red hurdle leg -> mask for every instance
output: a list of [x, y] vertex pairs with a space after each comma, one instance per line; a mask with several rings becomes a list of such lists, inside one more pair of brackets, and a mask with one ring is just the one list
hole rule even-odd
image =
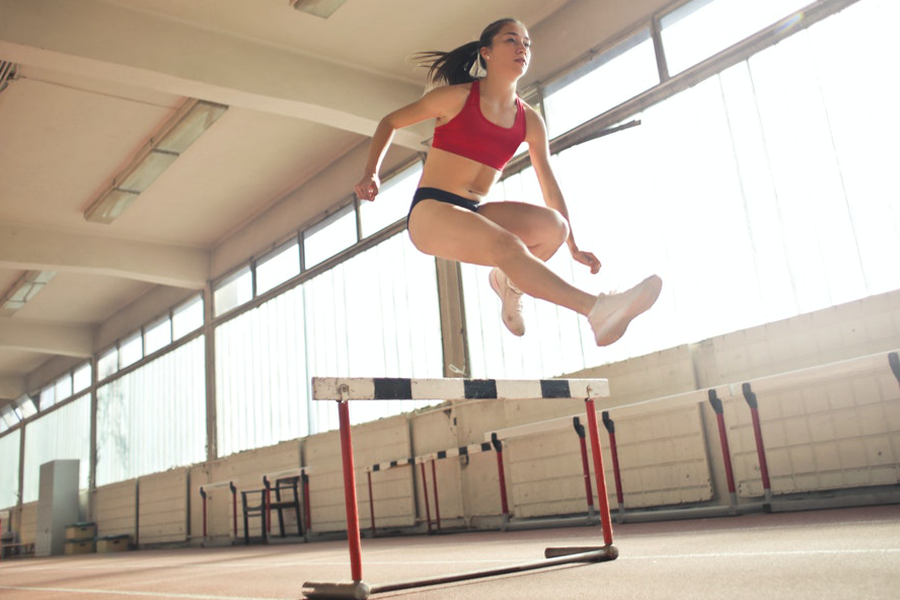
[[311, 511], [310, 502], [309, 479], [308, 475], [303, 471], [302, 476], [303, 487], [305, 526], [305, 531], [309, 532], [311, 525]]
[[593, 398], [589, 397], [585, 399], [589, 433], [591, 442], [598, 498], [600, 506], [600, 514], [605, 544], [609, 546], [613, 543], [612, 526], [605, 475], [603, 466], [597, 420]]
[[233, 534], [236, 541], [238, 538], [237, 515], [237, 489], [233, 482], [229, 482], [229, 486], [232, 494]]
[[614, 481], [616, 489], [617, 500], [620, 510], [624, 510], [624, 497], [617, 451], [617, 444], [615, 432], [615, 424], [609, 417], [608, 411], [603, 411], [602, 416], [603, 422], [608, 432], [610, 443], [611, 456], [613, 465]]
[[201, 486], [200, 490], [200, 494], [202, 498], [202, 519], [203, 539], [207, 538], [207, 495]]
[[502, 514], [504, 518], [508, 518], [509, 512], [508, 502], [506, 489], [505, 474], [503, 462], [503, 456], [502, 443], [495, 433], [492, 433], [492, 438], [491, 442], [495, 450], [498, 469], [498, 475], [500, 491]]
[[371, 529], [373, 537], [375, 536], [376, 532], [375, 520], [374, 501], [373, 492], [371, 471], [367, 471], [368, 488], [370, 509]]
[[339, 401], [338, 406], [342, 455], [345, 495], [345, 503], [348, 531], [348, 539], [351, 567], [351, 577], [354, 582], [362, 581], [361, 548], [354, 461], [353, 456], [350, 420], [349, 415], [349, 406], [347, 401]]
[[724, 420], [722, 400], [718, 398], [715, 389], [709, 389], [708, 394], [709, 401], [716, 415], [725, 471], [730, 498], [732, 505], [736, 504], [737, 500], [736, 488], [732, 465], [729, 445], [727, 437], [727, 432]]
[[420, 463], [425, 506], [427, 522], [428, 526], [428, 532], [431, 533], [432, 531], [432, 522], [430, 512], [429, 499], [428, 492], [426, 471], [424, 462]]
[[266, 532], [271, 536], [271, 490], [267, 484], [264, 494], [264, 501], [265, 513], [264, 517]]
[[587, 505], [591, 516], [594, 510], [594, 506], [591, 477], [590, 472], [590, 465], [587, 452], [585, 428], [580, 422], [579, 417], [574, 417], [574, 427], [579, 439], [583, 470], [583, 474]]
[[750, 407], [755, 440], [760, 468], [760, 473], [764, 492], [764, 496], [767, 501], [771, 500], [772, 495], [766, 455], [762, 435], [761, 424], [758, 409], [758, 405], [756, 396], [753, 392], [749, 383], [743, 383], [742, 389], [745, 399]]
[[434, 496], [435, 510], [436, 528], [439, 532], [441, 529], [441, 522], [439, 508], [439, 503], [437, 483], [435, 460], [432, 458], [431, 465], [432, 477], [432, 481]]

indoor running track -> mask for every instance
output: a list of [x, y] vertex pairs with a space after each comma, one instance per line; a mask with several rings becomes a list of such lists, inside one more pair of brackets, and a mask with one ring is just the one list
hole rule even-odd
[[[760, 514], [712, 519], [615, 525], [614, 532], [620, 558], [611, 562], [563, 566], [486, 579], [373, 595], [372, 599], [393, 598], [422, 600], [549, 599], [660, 599], [811, 598], [895, 599], [900, 597], [900, 505], [778, 514]], [[307, 581], [347, 581], [350, 577], [346, 542], [318, 542], [309, 544], [141, 551], [112, 554], [0, 560], [0, 600], [131, 600], [143, 598], [211, 600], [292, 600], [302, 598], [302, 584]], [[363, 577], [371, 585], [540, 561], [546, 546], [600, 545], [599, 528], [566, 528], [562, 529], [511, 532], [487, 532], [363, 540]]]

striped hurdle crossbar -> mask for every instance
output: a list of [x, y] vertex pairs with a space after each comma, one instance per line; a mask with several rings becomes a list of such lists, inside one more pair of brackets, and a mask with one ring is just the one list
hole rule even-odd
[[[606, 379], [553, 379], [531, 380], [473, 379], [349, 378], [316, 378], [312, 379], [313, 400], [337, 400], [339, 418], [351, 575], [352, 583], [304, 582], [304, 596], [309, 599], [366, 600], [370, 594], [416, 588], [454, 581], [461, 581], [544, 568], [560, 564], [614, 560], [619, 552], [612, 544], [612, 529], [603, 468], [594, 398], [610, 396]], [[587, 547], [546, 548], [544, 561], [485, 571], [465, 573], [446, 577], [370, 586], [362, 580], [362, 562], [356, 482], [348, 401], [397, 400], [435, 400], [458, 401], [475, 399], [520, 400], [557, 399], [583, 399], [585, 403], [601, 511], [604, 545]]]
[[489, 440], [483, 443], [447, 449], [418, 456], [401, 459], [382, 462], [368, 466], [365, 470], [369, 472], [375, 472], [386, 471], [394, 468], [430, 462], [430, 461], [461, 456], [465, 456], [493, 450], [495, 448]]
[[532, 399], [565, 399], [609, 396], [608, 382], [604, 379], [558, 379], [536, 380], [468, 379], [357, 378], [312, 378], [313, 400], [429, 400], [436, 399], [452, 401], [480, 399], [517, 400]]

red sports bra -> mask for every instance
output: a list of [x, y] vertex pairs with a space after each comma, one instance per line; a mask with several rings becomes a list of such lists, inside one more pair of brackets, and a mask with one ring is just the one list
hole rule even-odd
[[501, 171], [525, 139], [526, 130], [525, 107], [520, 98], [516, 97], [517, 114], [513, 126], [509, 128], [504, 128], [489, 121], [481, 112], [480, 103], [479, 81], [475, 80], [472, 84], [470, 93], [462, 110], [451, 121], [435, 128], [432, 147], [453, 153], [478, 162]]

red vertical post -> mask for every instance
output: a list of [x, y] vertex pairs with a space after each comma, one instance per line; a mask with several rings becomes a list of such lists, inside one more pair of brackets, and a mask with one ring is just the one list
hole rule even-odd
[[271, 534], [271, 490], [270, 483], [264, 475], [264, 485], [265, 489], [264, 496], [264, 509], [265, 513], [264, 517], [266, 530], [267, 534]]
[[422, 483], [427, 522], [428, 526], [428, 532], [431, 533], [432, 531], [432, 522], [430, 514], [429, 498], [428, 494], [427, 479], [424, 461], [420, 465], [421, 469]]
[[305, 531], [309, 531], [311, 527], [311, 512], [310, 501], [309, 478], [304, 470], [302, 473], [303, 490], [304, 502], [305, 528], [306, 527]]
[[441, 529], [441, 524], [439, 507], [439, 503], [437, 482], [435, 460], [432, 458], [431, 465], [432, 477], [432, 481], [434, 496], [435, 510], [436, 528], [439, 532]]
[[344, 483], [345, 493], [345, 504], [348, 533], [348, 540], [351, 568], [351, 577], [354, 582], [362, 581], [361, 547], [354, 463], [348, 401], [344, 400], [338, 402]]
[[579, 439], [582, 462], [584, 483], [587, 503], [590, 513], [593, 514], [594, 505], [589, 463], [586, 442], [586, 435], [584, 426], [580, 422], [579, 417], [573, 417], [573, 424]]
[[202, 498], [202, 522], [203, 534], [204, 540], [207, 536], [207, 497], [206, 493], [202, 487], [200, 489], [200, 494]]
[[609, 546], [613, 542], [611, 517], [601, 451], [597, 419], [593, 398], [588, 396], [585, 400], [588, 424], [588, 431], [591, 442], [598, 498], [600, 505], [600, 514], [605, 544]]
[[736, 503], [736, 488], [731, 459], [730, 450], [727, 437], [727, 432], [724, 420], [724, 414], [722, 402], [718, 397], [715, 389], [710, 389], [708, 392], [709, 401], [713, 408], [716, 415], [726, 477], [728, 489], [731, 499], [732, 504]]
[[371, 471], [367, 471], [368, 488], [370, 509], [371, 529], [373, 537], [375, 536], [376, 532], [375, 520], [374, 501], [372, 481]]
[[615, 424], [609, 417], [608, 411], [602, 412], [602, 418], [604, 425], [608, 432], [610, 443], [611, 458], [613, 463], [614, 481], [616, 489], [617, 501], [620, 509], [624, 510], [624, 497], [617, 451], [617, 444], [615, 432]]
[[492, 433], [492, 438], [491, 442], [495, 450], [498, 468], [498, 475], [500, 491], [502, 513], [504, 517], [508, 517], [509, 513], [508, 501], [507, 497], [504, 466], [503, 463], [503, 456], [502, 443], [495, 433]]
[[761, 426], [756, 395], [752, 391], [751, 387], [749, 383], [743, 383], [742, 389], [745, 399], [750, 407], [756, 445], [760, 469], [760, 473], [765, 496], [767, 502], [771, 497], [771, 487], [765, 450], [763, 442]]
[[237, 516], [237, 491], [236, 487], [233, 482], [229, 482], [229, 487], [231, 491], [232, 495], [232, 502], [233, 524], [233, 528], [234, 536], [235, 540], [238, 539]]

